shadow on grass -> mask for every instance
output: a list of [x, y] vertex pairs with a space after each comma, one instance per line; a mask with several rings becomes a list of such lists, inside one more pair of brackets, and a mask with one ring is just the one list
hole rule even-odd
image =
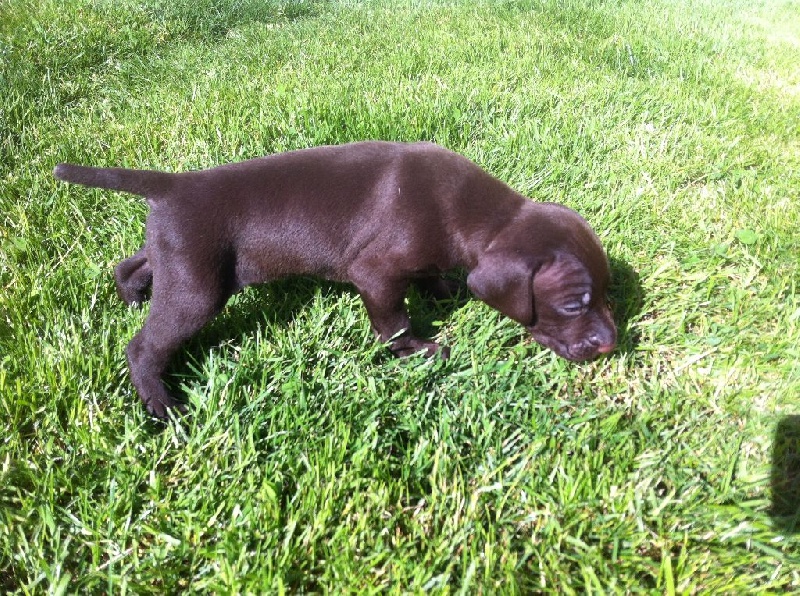
[[641, 311], [643, 304], [643, 291], [638, 273], [627, 263], [619, 259], [610, 257], [611, 280], [609, 291], [609, 299], [612, 305], [613, 316], [618, 328], [618, 343], [617, 352], [630, 353], [634, 351], [639, 341], [639, 333], [630, 327], [630, 323]]
[[780, 420], [776, 428], [773, 446], [771, 468], [771, 507], [770, 514], [776, 527], [783, 532], [793, 534], [800, 532], [800, 415], [791, 415]]
[[[212, 345], [220, 344], [252, 332], [260, 321], [281, 326], [290, 324], [302, 311], [310, 306], [318, 293], [324, 296], [348, 294], [356, 297], [357, 291], [351, 284], [332, 282], [316, 278], [294, 277], [247, 288], [246, 294], [237, 296], [233, 302], [187, 345], [191, 352], [202, 351]], [[435, 321], [449, 318], [459, 308], [465, 305], [471, 298], [464, 282], [463, 289], [459, 283], [457, 293], [453, 298], [438, 300], [426, 296], [413, 286], [409, 288], [407, 306], [414, 334], [423, 338], [434, 337], [436, 330]], [[359, 299], [358, 304], [364, 311], [364, 324], [369, 326], [365, 308]], [[457, 279], [449, 276], [450, 281]]]
[[[192, 377], [207, 357], [209, 347], [216, 346], [253, 332], [260, 323], [287, 325], [304, 309], [309, 307], [319, 292], [325, 295], [357, 292], [351, 285], [303, 277], [280, 280], [251, 288], [236, 297], [232, 303], [202, 331], [186, 344], [169, 368], [164, 378], [173, 394], [180, 395], [178, 379]], [[638, 336], [630, 327], [630, 322], [641, 310], [643, 300], [639, 276], [627, 263], [611, 257], [610, 262], [612, 277], [609, 294], [615, 321], [618, 327], [618, 352], [631, 353], [638, 343]], [[426, 338], [435, 337], [437, 330], [437, 321], [446, 320], [473, 298], [466, 287], [466, 276], [464, 272], [455, 272], [445, 276], [454, 292], [453, 298], [436, 300], [413, 287], [409, 291], [408, 308], [415, 336]], [[386, 358], [390, 358], [389, 351], [385, 350]]]
[[[254, 333], [261, 325], [274, 325], [285, 326], [295, 319], [300, 312], [312, 304], [318, 291], [324, 295], [355, 291], [350, 285], [299, 277], [284, 279], [249, 287], [232, 297], [220, 313], [199, 332], [184, 344], [173, 357], [162, 379], [170, 394], [180, 401], [186, 400], [181, 386], [188, 379], [206, 381], [198, 378], [198, 369], [202, 371], [211, 351], [231, 341], [236, 342], [246, 335]], [[148, 429], [155, 434], [162, 432], [169, 422], [149, 417]], [[193, 416], [190, 409], [188, 416]]]

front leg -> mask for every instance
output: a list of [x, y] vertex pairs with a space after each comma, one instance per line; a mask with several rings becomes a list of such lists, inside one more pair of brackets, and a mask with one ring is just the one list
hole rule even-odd
[[404, 278], [388, 279], [369, 274], [360, 276], [356, 275], [352, 280], [359, 292], [365, 305], [374, 331], [382, 342], [388, 343], [390, 351], [397, 357], [406, 357], [419, 352], [423, 352], [430, 358], [438, 353], [444, 359], [449, 358], [449, 349], [441, 346], [434, 341], [417, 338], [412, 334], [410, 319], [404, 305], [405, 295], [409, 285], [409, 280]]

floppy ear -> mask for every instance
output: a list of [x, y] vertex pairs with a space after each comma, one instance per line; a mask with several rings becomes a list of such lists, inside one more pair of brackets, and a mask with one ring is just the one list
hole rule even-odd
[[505, 254], [483, 255], [476, 267], [469, 273], [467, 280], [468, 287], [476, 297], [512, 319], [524, 325], [534, 324], [533, 287], [533, 279], [536, 267], [534, 262]]

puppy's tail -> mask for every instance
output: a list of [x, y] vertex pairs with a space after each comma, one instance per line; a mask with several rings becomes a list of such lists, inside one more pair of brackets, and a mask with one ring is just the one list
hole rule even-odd
[[55, 167], [53, 174], [58, 179], [87, 186], [128, 192], [149, 197], [155, 197], [162, 196], [169, 191], [173, 183], [175, 174], [148, 170], [138, 170], [119, 168], [100, 168], [61, 163]]

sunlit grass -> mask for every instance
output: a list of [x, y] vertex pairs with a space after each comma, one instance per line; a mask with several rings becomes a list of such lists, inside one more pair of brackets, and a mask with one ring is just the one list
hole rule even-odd
[[[212, 592], [443, 590], [458, 592], [769, 591], [798, 590], [800, 323], [797, 241], [800, 18], [792, 2], [752, 3], [416, 2], [11, 1], [0, 5], [0, 470], [0, 587], [7, 591], [171, 593], [187, 589]], [[178, 358], [167, 381], [192, 404], [192, 419], [163, 428], [146, 418], [127, 377], [123, 348], [147, 313], [123, 307], [114, 294], [111, 268], [142, 243], [146, 204], [133, 196], [56, 184], [49, 173], [58, 161], [178, 170], [212, 165], [306, 146], [374, 139], [433, 140], [467, 156], [533, 199], [563, 202], [587, 216], [608, 249], [616, 277], [612, 292], [621, 327], [620, 349], [608, 358], [584, 366], [567, 363], [532, 343], [518, 326], [476, 301], [430, 306], [412, 295], [410, 307], [421, 329], [453, 347], [451, 361], [393, 360], [373, 339], [363, 307], [350, 287], [292, 279], [243, 292]]]

